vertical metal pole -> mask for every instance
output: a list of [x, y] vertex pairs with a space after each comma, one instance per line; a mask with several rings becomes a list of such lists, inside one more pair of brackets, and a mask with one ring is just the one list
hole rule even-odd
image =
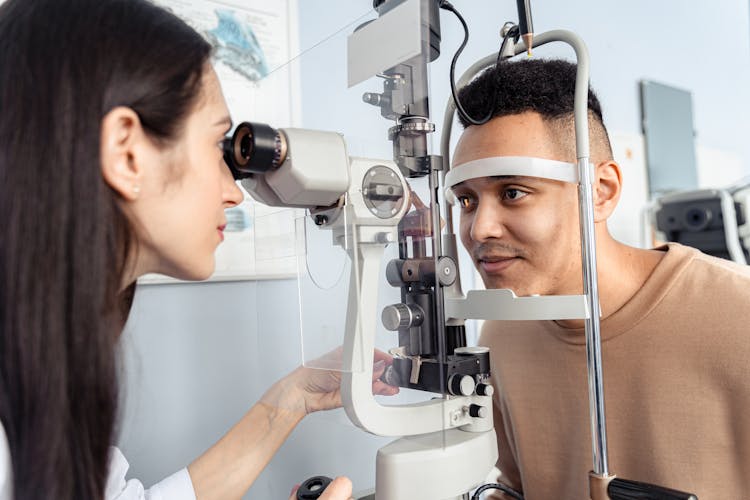
[[591, 432], [592, 436], [593, 473], [599, 476], [608, 476], [607, 440], [604, 404], [600, 325], [600, 313], [594, 224], [593, 187], [592, 171], [589, 162], [588, 94], [589, 90], [589, 61], [587, 48], [581, 39], [574, 34], [563, 31], [563, 36], [555, 37], [570, 44], [575, 49], [577, 65], [574, 108], [575, 114], [576, 146], [578, 163], [579, 181], [579, 213], [581, 233], [581, 243], [583, 286], [590, 314], [585, 323]]
[[579, 212], [581, 232], [581, 244], [584, 290], [590, 315], [585, 321], [586, 346], [587, 356], [590, 414], [592, 438], [593, 470], [595, 474], [605, 476], [609, 475], [608, 468], [606, 426], [604, 411], [603, 380], [601, 355], [600, 310], [598, 288], [594, 226], [593, 195], [591, 172], [588, 157], [578, 158], [579, 182]]
[[[575, 50], [577, 65], [574, 105], [577, 162], [579, 177], [579, 215], [581, 234], [581, 245], [583, 288], [590, 314], [585, 323], [591, 432], [592, 439], [593, 473], [598, 476], [609, 476], [604, 404], [600, 324], [600, 308], [598, 287], [594, 222], [592, 171], [589, 162], [588, 91], [589, 93], [589, 59], [587, 47], [581, 38], [571, 32], [564, 30], [553, 30], [537, 36], [535, 40], [537, 46], [553, 41], [561, 41], [571, 46]], [[525, 51], [526, 47], [521, 43], [515, 46], [516, 55]]]

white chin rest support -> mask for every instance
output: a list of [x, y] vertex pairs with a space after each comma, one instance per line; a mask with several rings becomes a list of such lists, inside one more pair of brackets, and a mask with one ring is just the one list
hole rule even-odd
[[516, 176], [533, 177], [554, 180], [571, 183], [579, 183], [578, 169], [577, 164], [553, 160], [531, 157], [503, 156], [484, 158], [471, 161], [452, 167], [445, 177], [445, 197], [448, 202], [455, 203], [456, 199], [451, 188], [465, 181], [476, 178], [502, 176]]

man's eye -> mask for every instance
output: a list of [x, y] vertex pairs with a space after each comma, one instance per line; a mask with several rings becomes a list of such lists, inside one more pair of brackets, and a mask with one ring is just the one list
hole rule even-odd
[[467, 209], [471, 208], [474, 204], [474, 200], [472, 197], [465, 195], [458, 195], [457, 198], [459, 206], [462, 209]]
[[511, 188], [503, 191], [503, 197], [504, 199], [513, 201], [518, 200], [526, 196], [528, 193], [525, 192], [518, 189]]

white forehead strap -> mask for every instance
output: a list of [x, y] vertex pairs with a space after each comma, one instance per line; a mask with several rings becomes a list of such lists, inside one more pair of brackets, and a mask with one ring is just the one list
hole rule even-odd
[[445, 194], [447, 201], [453, 204], [456, 200], [452, 188], [465, 181], [478, 178], [497, 176], [520, 176], [541, 178], [573, 183], [579, 183], [578, 169], [577, 164], [546, 159], [531, 157], [502, 156], [477, 159], [452, 167], [445, 177]]

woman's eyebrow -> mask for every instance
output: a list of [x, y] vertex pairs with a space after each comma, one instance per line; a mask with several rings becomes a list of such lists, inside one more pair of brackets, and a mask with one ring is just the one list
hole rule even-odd
[[214, 124], [214, 126], [225, 125], [229, 129], [231, 129], [233, 124], [231, 118], [228, 116], [224, 116]]

